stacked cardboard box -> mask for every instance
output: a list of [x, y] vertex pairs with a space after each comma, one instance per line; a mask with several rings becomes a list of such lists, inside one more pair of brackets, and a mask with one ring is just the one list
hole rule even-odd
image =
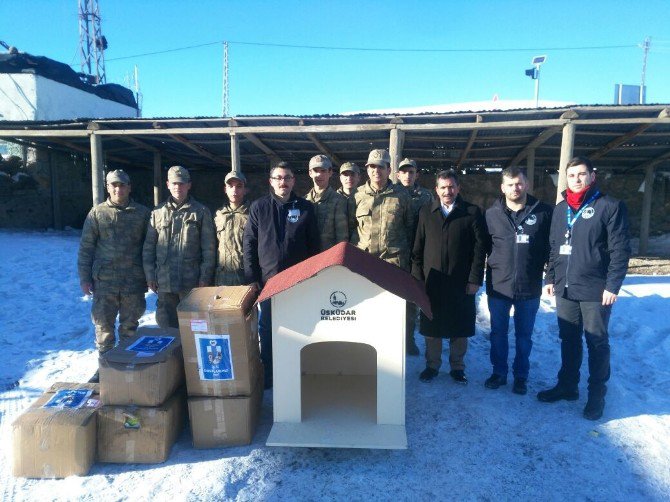
[[263, 372], [260, 360], [256, 310], [253, 306], [259, 291], [252, 286], [194, 288], [179, 304], [178, 311], [187, 387], [189, 412], [194, 448], [205, 448], [249, 444], [252, 440], [257, 425], [263, 393]]
[[13, 433], [13, 476], [36, 478], [62, 478], [72, 475], [86, 475], [95, 460], [96, 448], [96, 411], [100, 406], [98, 384], [56, 383], [31, 405], [29, 409], [16, 419], [12, 425]]
[[104, 354], [100, 359], [100, 396], [103, 404], [98, 413], [97, 439], [98, 443], [98, 460], [102, 462], [119, 463], [159, 463], [165, 461], [184, 424], [185, 411], [184, 394], [182, 390], [184, 378], [181, 344], [178, 329], [143, 328], [139, 328], [135, 337], [121, 342], [118, 346]]

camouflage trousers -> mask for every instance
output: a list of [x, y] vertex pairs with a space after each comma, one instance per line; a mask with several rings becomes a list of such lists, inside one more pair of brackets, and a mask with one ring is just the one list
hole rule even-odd
[[177, 310], [177, 306], [182, 299], [190, 292], [188, 291], [178, 293], [166, 292], [159, 292], [158, 294], [156, 310], [156, 323], [162, 328], [179, 328]]
[[215, 286], [235, 286], [244, 285], [245, 283], [244, 270], [234, 271], [220, 269], [216, 269]]
[[414, 303], [410, 302], [406, 302], [406, 336], [407, 340], [414, 340], [414, 335], [416, 327], [416, 321], [418, 314], [419, 309]]
[[139, 323], [139, 318], [145, 313], [146, 305], [144, 293], [133, 293], [129, 294], [94, 294], [93, 299], [91, 317], [95, 328], [96, 346], [99, 352], [104, 353], [115, 346], [115, 325], [117, 313], [119, 317], [119, 339], [125, 339], [134, 335]]

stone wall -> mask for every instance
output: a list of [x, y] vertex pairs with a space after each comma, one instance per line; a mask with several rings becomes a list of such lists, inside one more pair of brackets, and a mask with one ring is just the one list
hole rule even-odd
[[17, 171], [9, 178], [0, 174], [0, 228], [21, 228], [42, 229], [55, 227], [52, 194], [52, 167], [54, 171], [53, 176], [56, 180], [60, 204], [61, 226], [80, 228], [92, 204], [92, 198], [90, 170], [83, 156], [54, 153], [50, 164], [48, 152], [37, 151], [33, 162], [29, 162], [25, 168], [22, 164], [16, 170], [13, 162], [11, 168], [6, 161], [0, 164], [0, 173]]
[[[39, 151], [35, 161], [19, 171], [29, 175], [35, 183], [17, 182], [12, 178], [0, 174], [0, 227], [11, 228], [31, 228], [42, 229], [54, 226], [50, 164], [46, 153]], [[86, 157], [79, 155], [67, 155], [52, 153], [60, 197], [60, 207], [63, 225], [80, 229], [92, 203], [90, 166]], [[631, 232], [633, 236], [639, 235], [643, 194], [638, 191], [644, 178], [643, 174], [625, 175], [603, 174], [598, 176], [598, 183], [602, 191], [625, 201], [629, 211]], [[488, 208], [500, 193], [500, 174], [469, 173], [460, 177], [463, 197], [483, 208]], [[223, 178], [229, 169], [223, 168], [219, 171], [193, 171], [193, 196], [214, 211], [224, 203]], [[670, 232], [670, 178], [657, 174], [654, 184], [651, 224], [651, 235]], [[150, 208], [153, 204], [153, 174], [149, 168], [136, 168], [124, 167], [133, 181], [132, 198]], [[549, 204], [554, 204], [556, 190], [550, 175], [539, 170], [536, 174], [534, 195]], [[268, 172], [247, 174], [250, 201], [268, 193]], [[311, 188], [311, 182], [305, 169], [297, 172], [296, 192], [302, 196]], [[434, 173], [422, 173], [420, 183], [430, 189], [434, 187]], [[333, 187], [339, 186], [339, 177], [335, 172], [331, 180]], [[164, 171], [163, 176], [163, 198], [167, 194]]]

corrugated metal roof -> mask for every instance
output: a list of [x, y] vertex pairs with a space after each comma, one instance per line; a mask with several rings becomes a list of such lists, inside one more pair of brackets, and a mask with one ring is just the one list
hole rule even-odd
[[[167, 162], [187, 163], [193, 167], [218, 169], [231, 162], [230, 131], [237, 131], [242, 168], [251, 171], [266, 168], [278, 159], [289, 161], [297, 168], [303, 168], [311, 156], [326, 152], [340, 161], [364, 162], [369, 149], [388, 147], [390, 129], [396, 127], [404, 131], [403, 156], [412, 156], [442, 168], [456, 166], [463, 156], [460, 167], [507, 165], [539, 136], [543, 141], [535, 147], [536, 166], [553, 170], [558, 164], [561, 141], [561, 127], [571, 116], [576, 125], [575, 152], [584, 155], [596, 155], [595, 166], [601, 169], [636, 169], [670, 152], [670, 118], [657, 119], [662, 112], [668, 115], [669, 104], [649, 105], [577, 105], [558, 108], [471, 112], [431, 113], [400, 115], [395, 114], [321, 115], [299, 116], [283, 115], [220, 117], [172, 117], [92, 120], [0, 122], [0, 136], [19, 143], [86, 154], [90, 149], [88, 127], [100, 129], [109, 166], [118, 163], [151, 165], [154, 151], [160, 152]], [[662, 159], [657, 168], [670, 171], [670, 160]], [[112, 135], [111, 131], [130, 133], [126, 135]], [[369, 126], [382, 127], [376, 130], [364, 130]], [[435, 126], [442, 126], [442, 130], [430, 130]], [[33, 136], [24, 136], [23, 131], [29, 131]], [[348, 130], [335, 130], [344, 125]]]

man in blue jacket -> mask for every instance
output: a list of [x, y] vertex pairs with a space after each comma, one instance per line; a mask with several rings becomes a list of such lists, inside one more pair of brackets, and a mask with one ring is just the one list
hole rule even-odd
[[553, 208], [527, 193], [528, 185], [525, 175], [518, 167], [509, 167], [502, 172], [501, 190], [503, 194], [485, 213], [486, 226], [489, 238], [486, 277], [486, 287], [491, 324], [490, 344], [490, 357], [494, 372], [485, 382], [486, 388], [495, 389], [507, 384], [508, 362], [508, 334], [510, 311], [514, 306], [515, 354], [513, 366], [514, 383], [511, 391], [524, 396], [527, 392], [527, 382], [529, 371], [529, 358], [532, 346], [531, 337], [542, 290], [542, 279], [544, 268], [549, 256], [549, 232]]
[[[257, 283], [262, 287], [274, 275], [320, 252], [320, 240], [314, 208], [310, 202], [295, 195], [292, 190], [295, 184], [295, 176], [287, 162], [281, 162], [271, 169], [269, 180], [271, 188], [270, 194], [260, 198], [251, 204], [243, 238], [243, 257], [246, 283]], [[272, 388], [272, 338], [271, 299], [260, 303], [259, 324], [259, 334], [261, 345], [261, 357], [265, 370], [265, 388]]]
[[610, 376], [610, 347], [608, 337], [608, 326], [611, 310], [626, 274], [630, 252], [627, 212], [624, 203], [601, 193], [595, 183], [596, 176], [589, 159], [577, 156], [566, 165], [567, 189], [563, 194], [564, 199], [554, 210], [550, 234], [550, 258], [545, 281], [545, 292], [556, 297], [562, 363], [556, 387], [538, 393], [538, 400], [545, 402], [553, 402], [564, 399], [570, 401], [579, 399], [578, 385], [582, 360], [582, 331], [585, 335], [588, 351], [589, 378], [588, 383], [588, 400], [582, 414], [589, 420], [597, 420], [602, 416], [605, 404], [606, 384]]

